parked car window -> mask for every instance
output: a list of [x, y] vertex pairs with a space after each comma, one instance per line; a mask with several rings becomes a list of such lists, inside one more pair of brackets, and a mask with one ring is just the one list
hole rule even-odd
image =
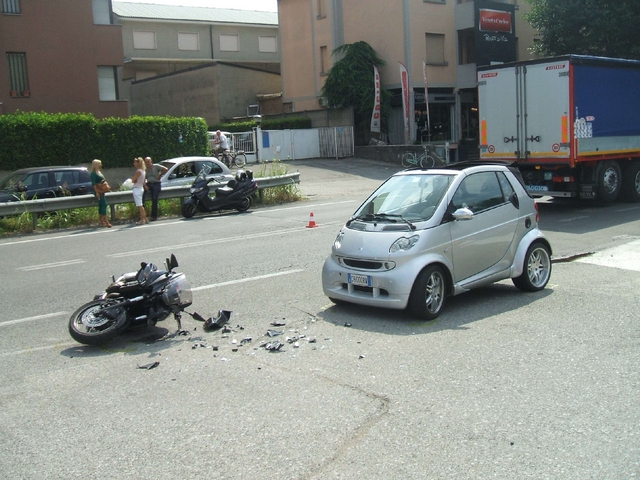
[[68, 170], [70, 171], [58, 171], [54, 172], [55, 184], [57, 186], [73, 185], [79, 183], [79, 171], [74, 171]]
[[503, 200], [508, 201], [511, 196], [514, 192], [513, 186], [509, 182], [504, 173], [501, 172], [497, 173], [499, 182], [502, 189], [503, 195]]
[[204, 165], [207, 165], [210, 169], [209, 175], [216, 174], [222, 174], [223, 172], [221, 167], [216, 163], [209, 161], [199, 161], [194, 163], [196, 163], [196, 171], [200, 173], [200, 171]]
[[465, 178], [461, 183], [453, 198], [452, 203], [454, 210], [460, 208], [469, 208], [474, 214], [499, 205], [505, 202], [500, 184], [494, 172], [484, 172], [471, 175]]

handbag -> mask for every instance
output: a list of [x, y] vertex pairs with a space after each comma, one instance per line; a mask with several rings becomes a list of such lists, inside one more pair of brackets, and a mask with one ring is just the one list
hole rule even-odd
[[111, 191], [111, 187], [106, 180], [102, 182], [95, 185], [96, 192], [99, 194], [103, 194]]

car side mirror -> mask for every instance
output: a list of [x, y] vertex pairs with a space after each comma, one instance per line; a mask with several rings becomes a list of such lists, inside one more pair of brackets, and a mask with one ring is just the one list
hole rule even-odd
[[519, 209], [519, 198], [516, 192], [514, 192], [510, 195], [509, 200], [517, 209]]
[[460, 220], [469, 220], [473, 219], [474, 215], [472, 211], [470, 209], [466, 208], [459, 208], [452, 213], [452, 217], [457, 221]]
[[174, 173], [173, 173], [169, 175], [169, 179], [174, 179], [176, 178], [176, 174]]

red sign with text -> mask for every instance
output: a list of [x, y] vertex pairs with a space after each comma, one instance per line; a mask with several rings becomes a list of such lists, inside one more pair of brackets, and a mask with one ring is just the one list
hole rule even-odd
[[480, 31], [501, 32], [512, 33], [512, 18], [510, 12], [501, 11], [489, 9], [479, 9], [480, 17], [480, 23], [479, 27]]

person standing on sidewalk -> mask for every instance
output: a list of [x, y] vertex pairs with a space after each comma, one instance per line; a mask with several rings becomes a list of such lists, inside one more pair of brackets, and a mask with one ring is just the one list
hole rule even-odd
[[153, 221], [157, 220], [158, 214], [158, 201], [161, 188], [161, 177], [166, 173], [168, 169], [162, 165], [158, 164], [154, 164], [151, 157], [145, 157], [146, 173], [146, 179], [145, 190], [151, 194], [152, 206], [151, 220]]

